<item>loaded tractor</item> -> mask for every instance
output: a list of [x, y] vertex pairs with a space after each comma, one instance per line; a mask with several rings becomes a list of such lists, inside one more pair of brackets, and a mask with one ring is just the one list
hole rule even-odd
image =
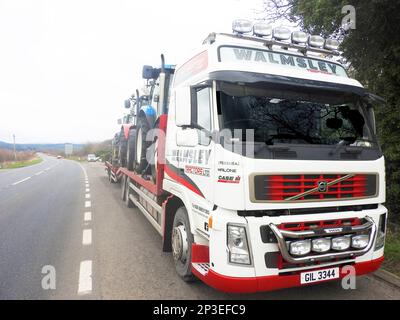
[[143, 78], [147, 81], [150, 94], [141, 96], [138, 92], [125, 103], [132, 116], [123, 124], [118, 139], [118, 161], [106, 162], [106, 170], [112, 182], [119, 182], [122, 187], [122, 198], [128, 207], [134, 207], [145, 216], [161, 236], [163, 251], [172, 252], [177, 272], [185, 282], [198, 278], [216, 289], [228, 292], [251, 292], [272, 290], [340, 279], [346, 276], [351, 268], [357, 276], [375, 271], [382, 264], [388, 210], [382, 205], [385, 201], [385, 176], [384, 159], [376, 137], [374, 109], [382, 100], [365, 89], [358, 81], [349, 77], [340, 57], [338, 41], [261, 23], [237, 20], [233, 24], [233, 33], [211, 33], [198, 50], [177, 66], [166, 65], [161, 55], [161, 67], [143, 66]]

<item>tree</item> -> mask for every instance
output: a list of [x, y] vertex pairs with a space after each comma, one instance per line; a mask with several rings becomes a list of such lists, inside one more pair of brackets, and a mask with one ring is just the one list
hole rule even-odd
[[298, 24], [303, 30], [313, 34], [319, 34], [325, 37], [334, 37], [342, 40], [341, 49], [345, 58], [350, 62], [354, 77], [362, 83], [369, 91], [378, 94], [386, 99], [386, 104], [376, 110], [378, 136], [386, 159], [387, 205], [392, 214], [392, 218], [399, 220], [400, 210], [400, 161], [400, 17], [400, 1], [386, 0], [352, 0], [351, 5], [355, 6], [356, 20], [356, 28], [346, 31], [342, 26], [342, 20], [345, 15], [341, 12], [344, 5], [350, 4], [348, 0], [270, 0], [264, 2], [269, 4], [269, 16], [276, 19], [273, 15], [280, 14], [282, 18]]

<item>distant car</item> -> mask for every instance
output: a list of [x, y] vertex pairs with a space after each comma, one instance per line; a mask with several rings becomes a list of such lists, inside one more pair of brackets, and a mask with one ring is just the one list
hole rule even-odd
[[88, 162], [96, 162], [97, 160], [97, 158], [95, 154], [88, 154], [87, 159]]
[[59, 156], [58, 154], [57, 159], [61, 159], [62, 158], [60, 154]]

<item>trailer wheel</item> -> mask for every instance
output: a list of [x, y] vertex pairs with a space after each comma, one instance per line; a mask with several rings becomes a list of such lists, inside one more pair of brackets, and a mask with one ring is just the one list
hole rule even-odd
[[127, 184], [126, 182], [127, 178], [124, 174], [124, 176], [122, 176], [121, 181], [121, 197], [122, 201], [125, 201], [126, 193], [126, 188]]
[[146, 140], [146, 136], [149, 130], [149, 126], [146, 119], [143, 117], [139, 117], [138, 119], [138, 123], [136, 135], [136, 151], [135, 164], [135, 168], [138, 173], [142, 173], [143, 170], [147, 167], [146, 152], [147, 148], [149, 144]]
[[110, 183], [114, 183], [114, 182], [111, 175], [111, 169], [108, 169], [107, 171], [108, 175], [108, 179]]
[[128, 170], [132, 171], [134, 170], [134, 166], [136, 147], [136, 129], [131, 128], [129, 132], [129, 135], [127, 143], [127, 157], [126, 155], [127, 162], [127, 166]]
[[173, 223], [172, 235], [171, 239], [173, 258], [174, 258], [175, 266], [177, 272], [182, 279], [187, 282], [193, 281], [195, 278], [191, 270], [191, 265], [192, 245], [194, 241], [193, 235], [190, 230], [190, 224], [186, 208], [181, 206], [176, 212]]
[[129, 188], [130, 179], [127, 177], [125, 177], [124, 182], [124, 186], [123, 188], [125, 193], [124, 198], [125, 203], [128, 208], [133, 208], [134, 206], [133, 202], [132, 201], [129, 196], [130, 196], [130, 186]]

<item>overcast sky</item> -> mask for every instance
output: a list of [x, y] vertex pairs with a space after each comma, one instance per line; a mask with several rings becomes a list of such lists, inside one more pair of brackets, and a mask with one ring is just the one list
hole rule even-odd
[[0, 0], [0, 141], [11, 142], [14, 133], [18, 143], [70, 142], [79, 143], [90, 141], [100, 141], [111, 138], [118, 129], [117, 120], [124, 114], [123, 102], [135, 89], [142, 87], [141, 71], [143, 64], [158, 65], [160, 53], [164, 53], [168, 64], [177, 63], [200, 44], [210, 32], [230, 32], [232, 19], [239, 17], [250, 18], [255, 16], [254, 9], [260, 8], [262, 0], [46, 0]]

